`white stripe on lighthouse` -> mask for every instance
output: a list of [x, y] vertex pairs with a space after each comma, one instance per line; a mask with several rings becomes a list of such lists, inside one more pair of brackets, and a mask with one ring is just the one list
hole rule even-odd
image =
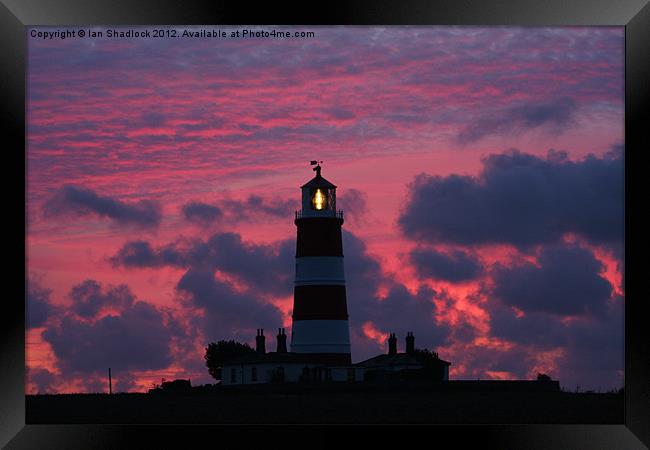
[[295, 286], [312, 285], [345, 285], [343, 257], [337, 256], [306, 256], [296, 258], [296, 271]]
[[350, 353], [349, 325], [347, 320], [299, 320], [293, 322], [291, 342], [291, 351], [298, 353]]

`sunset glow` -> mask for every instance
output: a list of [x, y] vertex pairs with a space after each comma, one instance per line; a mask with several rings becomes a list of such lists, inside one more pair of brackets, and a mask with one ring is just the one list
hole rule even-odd
[[[291, 325], [296, 230], [293, 213], [302, 205], [300, 187], [314, 176], [309, 161], [322, 158], [323, 176], [337, 186], [336, 208], [344, 211], [343, 246], [353, 363], [386, 352], [389, 332], [397, 335], [400, 353], [407, 332], [414, 332], [416, 347], [434, 350], [450, 365], [450, 379], [531, 379], [543, 371], [567, 387], [614, 389], [623, 386], [623, 307], [624, 27], [309, 27], [316, 37], [298, 39], [122, 38], [48, 39], [28, 37], [27, 108], [27, 214], [28, 318], [26, 359], [28, 392], [107, 392], [107, 370], [112, 367], [114, 391], [145, 391], [162, 379], [191, 378], [193, 384], [212, 383], [202, 356], [207, 343], [227, 338], [253, 344], [257, 328], [273, 331]], [[317, 210], [331, 206], [319, 188], [312, 199]]]

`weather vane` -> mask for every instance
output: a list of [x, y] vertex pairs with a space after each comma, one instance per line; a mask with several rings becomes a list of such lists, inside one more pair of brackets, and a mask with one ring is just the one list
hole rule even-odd
[[317, 166], [312, 169], [317, 172], [317, 176], [320, 176], [321, 167], [319, 165], [323, 163], [322, 159], [321, 161], [315, 160], [311, 160], [310, 163], [310, 165], [315, 165]]

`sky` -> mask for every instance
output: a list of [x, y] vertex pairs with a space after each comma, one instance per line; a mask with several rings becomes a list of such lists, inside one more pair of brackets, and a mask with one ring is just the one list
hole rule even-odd
[[[257, 327], [267, 330], [267, 349], [275, 350], [275, 328], [291, 326], [296, 228], [292, 219], [300, 204], [300, 186], [313, 177], [309, 160], [323, 160], [322, 176], [337, 185], [337, 206], [344, 211], [343, 246], [353, 363], [387, 351], [387, 334], [396, 332], [401, 353], [407, 331], [414, 332], [416, 347], [433, 350], [450, 363], [450, 379], [532, 379], [545, 372], [567, 389], [618, 390], [624, 383], [623, 171], [624, 167], [624, 27], [278, 27], [274, 29], [315, 32], [307, 38], [183, 38], [182, 30], [220, 29], [211, 27], [164, 27], [177, 32], [177, 38], [131, 37], [102, 37], [28, 38], [27, 97], [26, 392], [107, 392], [109, 366], [112, 370], [114, 391], [145, 391], [163, 379], [190, 378], [193, 384], [213, 383], [202, 358], [207, 343], [230, 338], [253, 345]], [[227, 33], [256, 27], [219, 27]], [[37, 27], [29, 30], [56, 31], [62, 28]]]

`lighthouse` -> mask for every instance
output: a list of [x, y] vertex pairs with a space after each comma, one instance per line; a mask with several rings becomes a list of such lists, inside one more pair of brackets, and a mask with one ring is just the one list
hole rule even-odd
[[388, 354], [380, 355], [352, 365], [345, 280], [342, 236], [343, 212], [336, 209], [336, 186], [321, 176], [320, 161], [311, 161], [317, 175], [301, 187], [302, 197], [301, 209], [295, 212], [295, 223], [297, 230], [294, 299], [292, 317], [291, 350], [287, 353], [287, 336], [283, 327], [278, 329], [276, 352], [266, 352], [264, 329], [257, 329], [256, 344], [257, 352], [229, 359], [223, 362], [221, 383], [225, 386], [285, 382], [301, 383], [306, 382], [361, 382], [367, 379], [400, 379], [405, 371], [407, 377], [427, 377], [438, 380], [447, 380], [449, 362], [438, 359], [437, 354], [425, 362], [419, 360], [415, 349], [413, 332], [408, 332], [406, 339], [406, 353], [397, 353], [397, 338], [393, 332], [390, 336]]
[[317, 175], [301, 187], [302, 195], [302, 207], [295, 215], [295, 224], [297, 228], [296, 259], [291, 351], [300, 354], [313, 363], [333, 365], [351, 365], [351, 357], [341, 228], [344, 221], [343, 212], [336, 209], [336, 186], [322, 177], [319, 161], [311, 161]]

